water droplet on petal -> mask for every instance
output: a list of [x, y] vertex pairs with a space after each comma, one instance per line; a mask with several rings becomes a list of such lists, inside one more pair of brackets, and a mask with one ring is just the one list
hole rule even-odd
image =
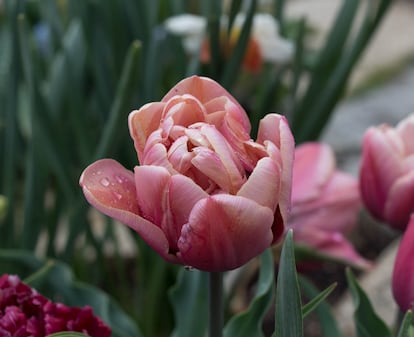
[[108, 187], [110, 185], [110, 181], [106, 178], [102, 178], [100, 181], [100, 183], [103, 185], [101, 186]]
[[117, 181], [117, 182], [121, 184], [127, 182], [127, 178], [124, 176], [120, 175], [116, 175], [115, 178]]
[[119, 193], [114, 191], [112, 192], [115, 197], [117, 200], [121, 200], [122, 199], [122, 195]]

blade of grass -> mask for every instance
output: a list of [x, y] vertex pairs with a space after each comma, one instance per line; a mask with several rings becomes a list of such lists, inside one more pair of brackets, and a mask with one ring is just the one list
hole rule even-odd
[[246, 15], [245, 21], [242, 28], [239, 38], [230, 58], [226, 64], [221, 77], [221, 83], [226, 89], [230, 90], [234, 82], [237, 80], [239, 71], [244, 58], [250, 37], [253, 22], [254, 18], [254, 14], [256, 10], [257, 0], [251, 0], [249, 8]]
[[289, 230], [285, 237], [281, 254], [277, 281], [276, 300], [275, 337], [303, 337], [303, 325], [302, 308], [297, 276], [296, 272], [292, 230]]
[[141, 45], [138, 41], [134, 41], [131, 45], [127, 54], [120, 80], [118, 84], [116, 95], [110, 110], [109, 120], [106, 123], [103, 134], [96, 151], [94, 158], [96, 160], [101, 158], [108, 154], [110, 148], [114, 146], [115, 137], [120, 123], [129, 111], [128, 107], [136, 90], [137, 76], [137, 69], [140, 57]]

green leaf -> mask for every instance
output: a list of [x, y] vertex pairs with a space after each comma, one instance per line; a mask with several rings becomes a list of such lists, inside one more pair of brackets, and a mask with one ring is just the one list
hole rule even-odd
[[274, 263], [270, 248], [261, 254], [260, 261], [261, 261], [259, 278], [255, 295], [247, 310], [231, 318], [225, 327], [223, 335], [225, 337], [230, 337], [234, 336], [241, 337], [263, 337], [262, 326], [263, 319], [273, 299], [274, 293]]
[[203, 272], [196, 270], [189, 270], [182, 268], [178, 275], [177, 282], [171, 289], [169, 293], [170, 301], [173, 307], [176, 322], [172, 337], [185, 337], [202, 336], [206, 333], [207, 329], [208, 305], [208, 273]]
[[295, 264], [294, 248], [293, 241], [293, 234], [292, 230], [289, 230], [285, 238], [281, 254], [277, 281], [276, 300], [276, 326], [275, 337], [303, 337], [303, 325], [302, 308]]
[[257, 0], [252, 0], [246, 15], [245, 21], [241, 30], [241, 32], [236, 45], [229, 60], [228, 61], [225, 66], [221, 80], [221, 85], [230, 90], [235, 80], [237, 80], [241, 65], [244, 59], [245, 54], [248, 43], [250, 38], [254, 15], [255, 13]]
[[[327, 337], [343, 337], [338, 327], [334, 316], [330, 307], [326, 302], [322, 302], [314, 309], [319, 319], [320, 324], [321, 328], [322, 336]], [[299, 277], [300, 284], [304, 294], [310, 298], [315, 298], [319, 295], [319, 290], [308, 280], [304, 277]]]
[[356, 326], [356, 337], [390, 337], [391, 333], [386, 325], [379, 317], [375, 312], [367, 296], [361, 287], [360, 287], [351, 271], [348, 269], [346, 273], [348, 284], [350, 290], [352, 295], [355, 307], [354, 318]]
[[332, 292], [335, 288], [337, 284], [335, 283], [334, 283], [321, 292], [310, 301], [304, 305], [302, 309], [302, 313], [304, 318], [319, 306]]
[[402, 322], [399, 329], [397, 337], [409, 337], [413, 336], [410, 334], [410, 328], [412, 328], [413, 316], [413, 312], [410, 310], [408, 310], [405, 314], [403, 318]]
[[68, 332], [60, 332], [51, 334], [46, 336], [47, 337], [86, 337], [88, 336], [81, 333], [75, 332], [66, 331]]
[[[338, 65], [352, 27], [352, 23], [356, 15], [357, 9], [359, 4], [359, 0], [344, 0], [342, 6], [338, 12], [333, 25], [326, 40], [325, 44], [321, 51], [316, 65], [312, 72], [311, 81], [308, 87], [305, 95], [301, 101], [297, 109], [293, 115], [292, 126], [296, 134], [301, 136], [310, 128], [316, 129], [318, 121], [325, 112], [317, 103], [320, 98], [320, 93], [324, 93], [323, 96], [326, 96], [324, 89]], [[318, 109], [314, 106], [318, 106]]]
[[136, 72], [140, 57], [141, 45], [139, 41], [133, 41], [126, 56], [122, 73], [118, 85], [116, 95], [111, 107], [109, 118], [105, 126], [102, 137], [99, 144], [94, 158], [99, 159], [105, 156], [108, 152], [111, 146], [114, 146], [114, 139], [117, 134], [119, 123], [125, 115], [125, 113], [129, 113], [129, 104], [131, 103], [132, 97], [136, 89], [137, 76]]
[[117, 337], [140, 337], [142, 336], [135, 324], [126, 314], [114, 300], [101, 290], [90, 285], [76, 280], [70, 268], [65, 264], [56, 260], [44, 260], [36, 258], [32, 252], [24, 251], [0, 250], [0, 273], [14, 273], [17, 269], [25, 271], [23, 274], [19, 274], [25, 282], [45, 296], [53, 300], [56, 300], [70, 306], [83, 306], [88, 305], [92, 307], [95, 314], [110, 326], [112, 330], [112, 336]]

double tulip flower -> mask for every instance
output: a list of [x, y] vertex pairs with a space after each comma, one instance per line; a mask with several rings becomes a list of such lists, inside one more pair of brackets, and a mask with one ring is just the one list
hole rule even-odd
[[172, 88], [161, 101], [147, 104], [129, 115], [129, 130], [134, 143], [140, 165], [130, 171], [112, 159], [99, 160], [86, 168], [79, 180], [87, 199], [95, 208], [127, 225], [137, 232], [145, 241], [167, 261], [185, 265], [207, 271], [223, 271], [237, 268], [259, 254], [280, 238], [283, 233], [290, 204], [291, 181], [294, 147], [294, 141], [286, 119], [278, 114], [268, 114], [260, 123], [257, 140], [250, 139], [250, 124], [246, 113], [236, 100], [219, 84], [208, 78], [193, 76], [182, 81]]
[[361, 171], [360, 172], [360, 185], [362, 197], [366, 206], [373, 215], [377, 218], [400, 230], [404, 230], [408, 223], [411, 214], [414, 210], [414, 115], [412, 115], [402, 121], [394, 128], [385, 124], [378, 127], [372, 127], [367, 130], [363, 140]]
[[364, 202], [369, 211], [378, 219], [387, 223], [398, 230], [405, 231], [399, 247], [395, 262], [392, 281], [393, 294], [402, 311], [414, 308], [414, 265], [413, 261], [414, 245], [414, 115], [410, 115], [399, 123], [395, 128], [385, 124], [378, 127], [372, 127], [367, 130], [363, 140], [363, 151], [360, 175], [360, 187]]

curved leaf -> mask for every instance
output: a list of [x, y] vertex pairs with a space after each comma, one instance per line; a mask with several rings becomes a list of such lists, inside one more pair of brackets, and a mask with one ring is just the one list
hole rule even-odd
[[295, 263], [293, 236], [292, 230], [289, 230], [285, 238], [281, 254], [278, 274], [276, 296], [276, 326], [275, 337], [303, 337], [303, 325], [302, 308]]
[[241, 337], [263, 337], [262, 326], [263, 319], [273, 299], [275, 286], [274, 273], [274, 264], [270, 248], [261, 255], [260, 260], [261, 264], [259, 278], [255, 295], [247, 310], [233, 317], [226, 325], [223, 336], [226, 337], [236, 336]]
[[399, 329], [397, 337], [410, 337], [410, 328], [412, 328], [413, 318], [413, 312], [410, 310], [408, 310], [405, 314], [402, 321], [401, 325]]
[[50, 335], [45, 336], [47, 337], [87, 337], [87, 335], [81, 333], [73, 332], [57, 332], [59, 333], [54, 333]]
[[208, 306], [208, 273], [202, 272], [198, 270], [189, 270], [182, 268], [178, 275], [177, 282], [169, 292], [170, 301], [173, 307], [176, 324], [172, 337], [185, 337], [202, 336], [206, 334], [207, 328]]
[[356, 337], [391, 337], [391, 333], [386, 325], [379, 317], [375, 312], [366, 294], [357, 282], [352, 272], [348, 269], [346, 273], [348, 284], [354, 301], [355, 307], [354, 318], [356, 326]]
[[[338, 327], [334, 316], [330, 307], [327, 303], [323, 302], [318, 305], [315, 311], [319, 319], [320, 324], [321, 328], [322, 336], [327, 337], [343, 337], [343, 336]], [[317, 288], [308, 280], [304, 277], [300, 277], [299, 280], [303, 291], [305, 296], [317, 298], [319, 292]]]

